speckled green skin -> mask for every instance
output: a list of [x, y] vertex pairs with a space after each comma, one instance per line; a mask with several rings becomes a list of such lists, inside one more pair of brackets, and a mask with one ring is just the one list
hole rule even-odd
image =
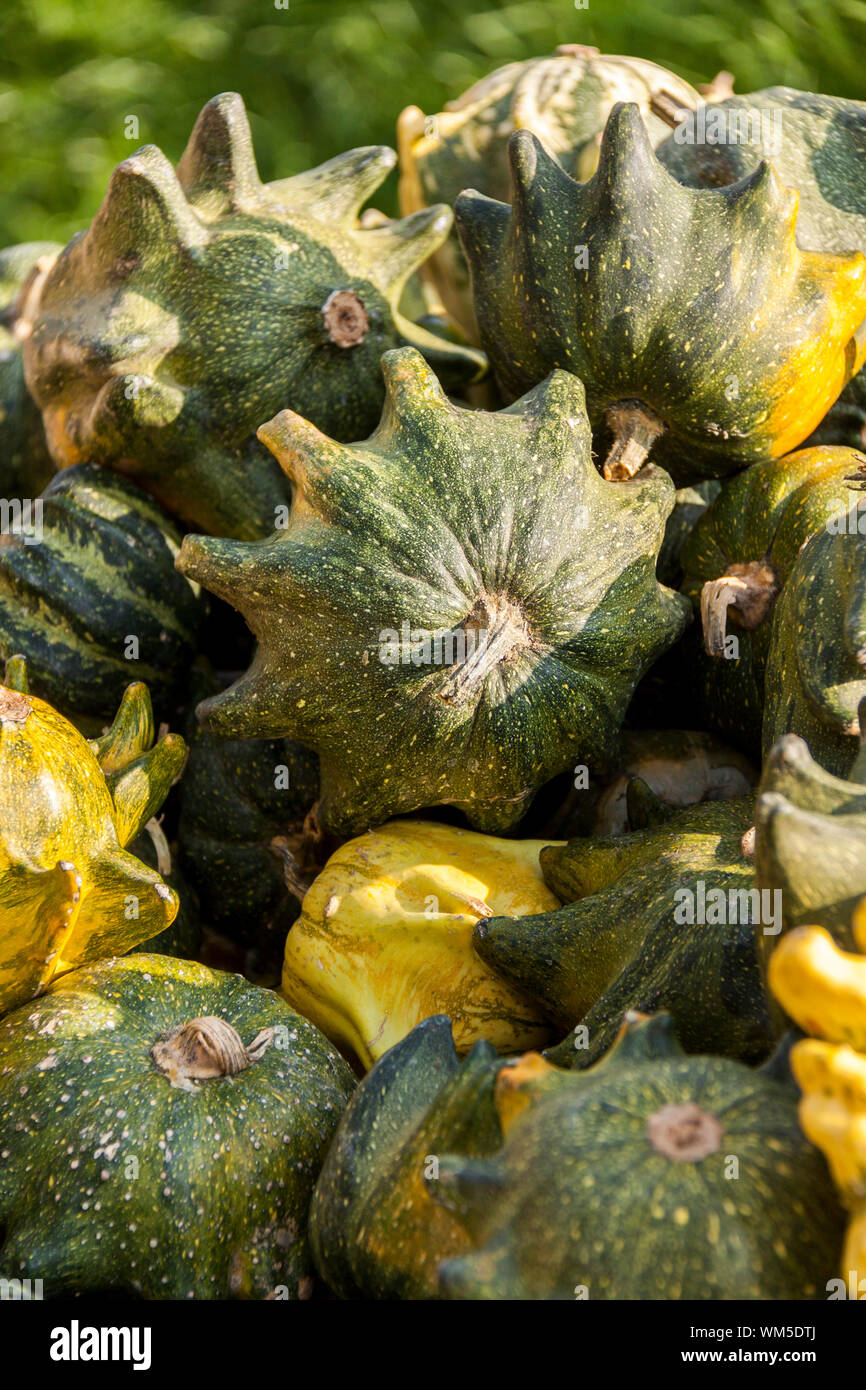
[[436, 1269], [440, 1260], [468, 1249], [468, 1242], [458, 1223], [434, 1202], [422, 1179], [430, 1157], [456, 1151], [474, 1158], [492, 1153], [501, 1146], [502, 1134], [493, 1100], [493, 1087], [501, 1062], [494, 1048], [479, 1042], [462, 1064], [457, 1059], [448, 1018], [437, 1015], [424, 1021], [385, 1054], [359, 1085], [338, 1128], [315, 1191], [310, 1214], [310, 1241], [317, 1269], [333, 1291], [345, 1299], [429, 1299], [437, 1296]]
[[768, 654], [762, 741], [765, 756], [780, 736], [793, 731], [806, 741], [814, 758], [829, 772], [841, 776], [847, 772], [857, 747], [858, 705], [866, 696], [866, 493], [854, 494], [861, 502], [847, 514], [847, 524], [863, 524], [863, 533], [817, 531], [803, 546], [776, 605]]
[[[158, 709], [164, 709], [186, 682], [205, 612], [205, 600], [173, 567], [182, 536], [157, 503], [130, 482], [105, 469], [82, 465], [57, 474], [42, 495], [42, 537], [38, 544], [29, 544], [24, 536], [11, 536], [0, 549], [0, 660], [21, 653], [27, 657], [31, 689], [73, 719], [87, 717], [102, 725], [110, 721], [127, 685], [133, 680], [145, 681]], [[125, 659], [129, 635], [139, 638], [139, 660]]]
[[[325, 1038], [274, 994], [251, 985], [242, 978], [154, 954], [117, 959], [64, 977], [47, 994], [10, 1015], [0, 1025], [0, 1124], [4, 1160], [0, 1168], [0, 1261], [6, 1277], [43, 1278], [45, 1296], [113, 1290], [155, 1299], [263, 1298], [282, 1285], [291, 1299], [308, 1292], [310, 1269], [306, 1233], [309, 1198], [332, 1134], [354, 1084], [350, 1072]], [[151, 1061], [150, 1048], [163, 1031], [208, 1014], [230, 1021], [247, 1046], [264, 1027], [285, 1025], [284, 1047], [270, 1046], [262, 1058], [234, 1077], [201, 1081], [193, 1094], [173, 1086]]]
[[[483, 371], [484, 357], [411, 325], [396, 309], [405, 279], [448, 234], [452, 214], [442, 206], [376, 228], [359, 228], [357, 213], [396, 161], [392, 151], [378, 147], [353, 150], [314, 170], [266, 186], [259, 181], [243, 102], [236, 94], [221, 94], [204, 107], [176, 172], [156, 146], [146, 146], [116, 168], [102, 206], [88, 231], [73, 239], [49, 274], [25, 357], [28, 385], [43, 412], [49, 445], [59, 466], [84, 461], [106, 463], [131, 476], [183, 520], [208, 533], [251, 539], [268, 534], [276, 523], [276, 508], [289, 502], [289, 489], [275, 464], [254, 438], [257, 425], [289, 405], [342, 439], [362, 438], [374, 425], [384, 396], [378, 361], [383, 350], [409, 342], [421, 347], [449, 380], [473, 379]], [[370, 323], [364, 341], [343, 348], [330, 338], [322, 312], [333, 291], [351, 290], [361, 298]]]
[[[668, 476], [654, 468], [629, 483], [606, 483], [593, 466], [581, 383], [559, 371], [506, 411], [488, 415], [451, 405], [420, 353], [407, 349], [384, 356], [388, 397], [380, 428], [365, 443], [341, 447], [286, 412], [261, 430], [295, 482], [296, 497], [288, 528], [258, 546], [187, 536], [178, 567], [241, 610], [260, 643], [251, 668], [233, 688], [198, 707], [208, 729], [227, 738], [290, 736], [321, 756], [321, 825], [347, 837], [403, 812], [444, 803], [458, 806], [476, 828], [498, 834], [516, 825], [539, 785], [578, 761], [601, 767], [612, 756], [626, 707], [642, 671], [681, 633], [689, 603], [656, 583], [655, 562], [674, 491]], [[485, 618], [478, 648], [463, 662], [447, 665], [449, 651], [432, 647], [422, 664], [382, 662], [382, 632], [458, 630], [484, 600], [525, 626], [506, 648], [496, 647], [497, 618]], [[456, 673], [467, 682], [460, 702], [448, 695]], [[482, 650], [489, 666], [478, 674], [472, 663]]]
[[[459, 1216], [474, 1245], [473, 1253], [445, 1261], [440, 1268], [441, 1297], [466, 1300], [651, 1300], [822, 1299], [841, 1257], [843, 1216], [822, 1155], [805, 1140], [797, 1121], [797, 1092], [793, 1085], [723, 1058], [676, 1056], [672, 1046], [661, 1049], [651, 1036], [665, 1022], [657, 1017], [612, 1051], [589, 1072], [548, 1075], [527, 1086], [529, 1104], [510, 1124], [503, 1149], [491, 1158], [471, 1161], [462, 1156], [441, 1160], [438, 1180], [427, 1183], [431, 1196]], [[676, 1161], [652, 1148], [646, 1123], [665, 1106], [691, 1103], [718, 1119], [723, 1128], [720, 1150], [696, 1161]]]
[[0, 251], [0, 496], [7, 499], [18, 497], [36, 498], [54, 473], [55, 467], [47, 448], [39, 409], [29, 395], [24, 378], [21, 342], [15, 337], [9, 318], [17, 294], [39, 257], [59, 252], [63, 247], [46, 241], [16, 245]]
[[[862, 458], [850, 449], [828, 446], [799, 451], [779, 460], [760, 463], [724, 485], [721, 493], [698, 521], [680, 553], [684, 577], [681, 586], [698, 615], [704, 582], [722, 577], [733, 562], [769, 561], [783, 589], [796, 571], [796, 594], [785, 607], [786, 636], [775, 641], [776, 611], [751, 632], [730, 621], [727, 631], [739, 641], [738, 659], [714, 659], [695, 645], [692, 676], [702, 718], [757, 759], [782, 732], [810, 733], [830, 716], [833, 694], [825, 685], [829, 663], [837, 668], [850, 660], [849, 641], [840, 618], [846, 599], [843, 590], [835, 591], [835, 578], [812, 575], [812, 559], [826, 565], [823, 541], [798, 560], [802, 548], [827, 522], [863, 494], [852, 490], [846, 479], [857, 474]], [[805, 601], [814, 606], [803, 631], [791, 624], [790, 616]], [[825, 736], [831, 745], [841, 737], [837, 728], [827, 727]], [[772, 703], [763, 737], [765, 689]], [[853, 744], [844, 765], [853, 757]]]
[[[803, 248], [834, 252], [866, 251], [866, 102], [799, 91], [784, 87], [774, 87], [732, 98], [707, 108], [706, 117], [712, 132], [713, 111], [725, 112], [726, 132], [732, 118], [740, 131], [742, 116], [764, 115], [767, 141], [740, 140], [714, 144], [678, 142], [674, 134], [657, 148], [658, 159], [680, 182], [699, 189], [729, 185], [755, 172], [762, 159], [770, 160], [781, 182], [800, 194], [796, 239]], [[774, 112], [781, 118], [777, 127], [772, 124]]]
[[[803, 740], [790, 734], [778, 740], [765, 761], [756, 808], [756, 878], [760, 887], [782, 890], [783, 933], [803, 924], [823, 926], [846, 951], [858, 950], [851, 933], [852, 910], [866, 891], [866, 739], [861, 734], [861, 751], [847, 779], [831, 775], [814, 760]], [[781, 936], [761, 937], [762, 960], [765, 964]], [[860, 706], [861, 724], [866, 718], [866, 701]]]
[[[455, 203], [455, 218], [470, 267], [481, 338], [506, 399], [512, 399], [559, 365], [584, 381], [593, 433], [603, 440], [605, 412], [612, 404], [637, 401], [650, 408], [666, 427], [651, 454], [681, 484], [737, 471], [745, 465], [795, 448], [817, 421], [804, 418], [802, 433], [792, 438], [805, 390], [828, 363], [850, 357], [849, 377], [857, 355], [851, 338], [863, 315], [842, 319], [848, 299], [862, 295], [863, 266], [857, 257], [831, 263], [801, 256], [791, 240], [797, 201], [766, 165], [737, 186], [714, 191], [685, 189], [656, 159], [636, 106], [617, 105], [607, 121], [597, 174], [585, 184], [573, 181], [528, 130], [515, 132], [509, 144], [513, 185], [512, 207], [467, 190]], [[825, 411], [846, 382], [841, 378], [825, 397]], [[587, 266], [575, 266], [579, 247], [587, 247]]]
[[[317, 797], [318, 769], [315, 756], [290, 741], [238, 740], [217, 739], [201, 728], [191, 732], [190, 755], [180, 787], [179, 852], [184, 871], [195, 888], [207, 924], [243, 945], [255, 947], [263, 959], [280, 964], [287, 931], [300, 912], [300, 901], [287, 889], [280, 861], [268, 848], [275, 835], [285, 835], [304, 818]], [[289, 785], [284, 790], [274, 785], [278, 765], [289, 769]]]
[[577, 1069], [588, 1066], [610, 1047], [626, 1011], [669, 1010], [687, 1051], [719, 1053], [753, 1062], [767, 1056], [773, 1038], [756, 955], [754, 926], [749, 923], [677, 923], [677, 891], [704, 883], [706, 893], [754, 888], [753, 867], [742, 851], [741, 838], [752, 823], [752, 798], [728, 802], [711, 802], [669, 814], [665, 823], [607, 838], [574, 838], [564, 848], [548, 847], [540, 855], [546, 883], [566, 905], [556, 911], [520, 918], [491, 918], [478, 922], [473, 945], [487, 964], [529, 995], [562, 1033], [581, 1023], [589, 1032], [569, 1036], [548, 1055], [559, 1064]]

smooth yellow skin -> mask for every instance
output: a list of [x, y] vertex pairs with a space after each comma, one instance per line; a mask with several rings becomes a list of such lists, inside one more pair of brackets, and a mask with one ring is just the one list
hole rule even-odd
[[472, 949], [472, 932], [480, 917], [496, 915], [521, 916], [552, 910], [561, 905], [544, 884], [538, 863], [543, 840], [511, 841], [434, 823], [398, 820], [348, 842], [333, 855], [305, 897], [301, 915], [287, 937], [281, 990], [288, 1003], [318, 1025], [331, 1040], [367, 1068], [423, 1019], [441, 1012], [451, 1017], [456, 1048], [462, 1054], [483, 1037], [501, 1051], [523, 1051], [547, 1045], [552, 1033], [532, 1005], [490, 971]]
[[[185, 755], [183, 740], [164, 740], [148, 755], [142, 753], [142, 734], [147, 737], [149, 698], [143, 687], [132, 687], [122, 721], [126, 736], [114, 722], [115, 743], [132, 761], [125, 774], [117, 762], [118, 796], [97, 757], [98, 750], [46, 702], [0, 685], [0, 1013], [37, 995], [59, 974], [105, 955], [122, 954], [171, 924], [178, 910], [178, 898], [159, 876], [122, 848], [165, 794]], [[140, 765], [150, 756], [149, 776]]]
[[[842, 951], [823, 928], [805, 925], [784, 936], [770, 959], [768, 982], [785, 1010], [811, 1037], [796, 1044], [791, 1053], [792, 1070], [803, 1095], [798, 1111], [805, 1136], [824, 1153], [841, 1194], [851, 1210], [841, 1273], [847, 1285], [852, 1271], [857, 1281], [866, 1279], [866, 958]], [[858, 947], [866, 952], [866, 899], [862, 899], [854, 915], [853, 934]]]

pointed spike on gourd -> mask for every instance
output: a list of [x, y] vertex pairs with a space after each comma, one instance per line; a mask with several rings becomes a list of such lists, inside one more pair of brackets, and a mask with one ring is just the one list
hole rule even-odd
[[297, 211], [305, 211], [316, 218], [353, 226], [364, 203], [378, 189], [397, 162], [397, 154], [388, 146], [366, 146], [348, 151], [310, 170], [267, 186], [268, 196]]
[[611, 199], [624, 187], [629, 186], [629, 196], [634, 196], [634, 189], [644, 185], [648, 177], [652, 179], [662, 176], [666, 181], [677, 182], [657, 160], [637, 103], [619, 102], [612, 107], [602, 137], [597, 170], [591, 182], [600, 193]]
[[[798, 191], [781, 183], [771, 164], [762, 160], [751, 173], [738, 182], [716, 190], [718, 196], [726, 200], [730, 208], [739, 218], [751, 204], [765, 213], [772, 212], [776, 220], [778, 228], [777, 234], [782, 242], [794, 245], [800, 198]], [[849, 259], [820, 252], [803, 253], [797, 246], [796, 255], [814, 257], [817, 263], [827, 265]]]
[[255, 564], [256, 543], [196, 535], [186, 535], [175, 561], [175, 566], [187, 579], [195, 581], [219, 597], [237, 606], [249, 587], [250, 573]]
[[663, 1012], [648, 1015], [637, 1011], [630, 1011], [624, 1015], [618, 1034], [610, 1048], [589, 1071], [613, 1064], [618, 1065], [655, 1058], [685, 1055], [677, 1035], [673, 1018], [669, 1013]]
[[349, 451], [321, 431], [307, 419], [286, 408], [258, 428], [257, 437], [275, 457], [282, 470], [300, 492], [314, 492], [314, 480], [317, 473], [333, 468], [348, 466], [351, 456]]
[[486, 1159], [466, 1159], [445, 1155], [439, 1160], [437, 1178], [425, 1177], [424, 1182], [428, 1194], [436, 1203], [457, 1217], [471, 1236], [481, 1233], [492, 1204], [505, 1188], [505, 1178], [493, 1161]]
[[448, 410], [452, 408], [436, 375], [421, 353], [414, 346], [388, 350], [381, 359], [386, 395], [380, 428], [385, 430], [401, 423], [416, 423], [423, 407]]
[[126, 260], [132, 255], [152, 257], [173, 247], [190, 249], [204, 245], [208, 238], [207, 229], [190, 206], [171, 164], [155, 145], [143, 147], [116, 167], [111, 176], [105, 197], [85, 237], [84, 245], [91, 254], [118, 268], [118, 273], [123, 273]]
[[244, 103], [239, 93], [226, 92], [218, 95], [208, 102], [199, 114], [185, 150], [177, 166], [177, 178], [189, 202], [211, 203], [214, 212], [221, 212], [227, 208], [244, 209], [257, 205], [261, 199], [262, 187], [257, 168], [251, 133]]
[[460, 193], [454, 204], [454, 219], [459, 238], [475, 282], [499, 274], [502, 254], [511, 227], [512, 211], [509, 205], [487, 196], [472, 188]]
[[[227, 689], [204, 700], [196, 708], [196, 718], [201, 726], [218, 737], [246, 737], [251, 735], [244, 732], [252, 714], [257, 732], [254, 737], [275, 738], [285, 735], [288, 721], [287, 709], [291, 695], [284, 683], [276, 679], [273, 672], [255, 658], [252, 667]], [[289, 736], [299, 732], [300, 716], [297, 725], [293, 727]]]
[[405, 217], [362, 232], [364, 247], [370, 252], [373, 262], [377, 267], [377, 276], [384, 286], [398, 292], [412, 273], [445, 242], [453, 224], [453, 213], [446, 204], [437, 204], [413, 213]]
[[[578, 426], [581, 433], [589, 442], [590, 434], [586, 407], [585, 388], [579, 378], [564, 369], [556, 368], [543, 380], [510, 405], [503, 413], [538, 417], [539, 422]], [[592, 467], [590, 456], [587, 451], [587, 463]]]
[[513, 1059], [509, 1059], [497, 1074], [494, 1093], [494, 1099], [502, 1130], [506, 1134], [513, 1123], [531, 1103], [538, 1091], [545, 1089], [547, 1083], [562, 1074], [538, 1052], [529, 1052]]
[[545, 224], [550, 208], [561, 205], [564, 197], [567, 206], [573, 202], [575, 182], [548, 152], [538, 138], [528, 129], [514, 131], [509, 140], [508, 152], [511, 175], [512, 199], [515, 220], [518, 225], [530, 228]]
[[176, 782], [184, 767], [188, 750], [183, 738], [176, 734], [168, 734], [152, 748], [107, 778], [116, 809], [115, 826], [120, 844], [125, 847], [136, 837], [163, 803], [172, 785]]
[[148, 687], [142, 682], [135, 682], [126, 688], [113, 723], [103, 736], [91, 743], [100, 767], [107, 778], [119, 772], [141, 754], [151, 748], [155, 735], [155, 729], [151, 699]]
[[16, 654], [9, 657], [5, 664], [3, 685], [8, 689], [23, 695], [30, 694], [26, 655]]

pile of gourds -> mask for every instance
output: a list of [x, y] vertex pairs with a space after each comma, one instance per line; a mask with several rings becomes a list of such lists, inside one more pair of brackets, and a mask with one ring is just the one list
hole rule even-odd
[[360, 148], [270, 184], [259, 179], [242, 98], [224, 93], [205, 106], [176, 167], [152, 145], [119, 164], [91, 224], [64, 248], [43, 242], [1, 253], [0, 774], [0, 1277], [43, 1282], [46, 1297], [85, 1292], [183, 1298], [697, 1299], [866, 1297], [866, 474], [866, 103], [776, 88], [739, 97], [724, 73], [701, 92], [654, 64], [566, 44], [555, 55], [500, 68], [433, 118], [410, 106], [398, 120], [401, 219], [363, 208], [398, 160], [389, 148]]

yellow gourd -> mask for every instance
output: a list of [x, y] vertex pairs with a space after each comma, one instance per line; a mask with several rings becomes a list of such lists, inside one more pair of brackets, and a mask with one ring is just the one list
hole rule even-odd
[[397, 820], [346, 843], [333, 855], [304, 898], [301, 916], [287, 935], [281, 990], [289, 1004], [317, 1024], [336, 1044], [367, 1068], [427, 1016], [446, 1014], [451, 1018], [456, 1049], [463, 1054], [482, 1037], [502, 1051], [523, 1051], [545, 1045], [552, 1036], [541, 1014], [522, 994], [496, 976], [472, 949], [472, 933], [479, 918], [502, 914], [511, 917], [548, 911], [560, 905], [545, 885], [538, 866], [542, 840], [511, 841], [434, 823]]
[[60, 974], [101, 957], [122, 954], [171, 925], [178, 910], [178, 897], [159, 875], [124, 850], [157, 810], [183, 765], [187, 751], [182, 737], [169, 734], [153, 746], [154, 726], [148, 688], [138, 683], [127, 688], [114, 723], [101, 739], [89, 742], [50, 705], [28, 693], [26, 671], [20, 657], [7, 662], [5, 685], [0, 686], [0, 1013], [33, 998]]
[[854, 940], [863, 957], [841, 950], [827, 931], [817, 926], [802, 926], [783, 936], [769, 962], [769, 983], [786, 1012], [811, 1037], [794, 1045], [790, 1062], [803, 1095], [800, 1104], [800, 1121], [806, 1136], [825, 1153], [832, 1174], [851, 1213], [843, 1257], [842, 1280], [851, 1297], [866, 1296], [866, 897], [855, 910], [852, 929]]

